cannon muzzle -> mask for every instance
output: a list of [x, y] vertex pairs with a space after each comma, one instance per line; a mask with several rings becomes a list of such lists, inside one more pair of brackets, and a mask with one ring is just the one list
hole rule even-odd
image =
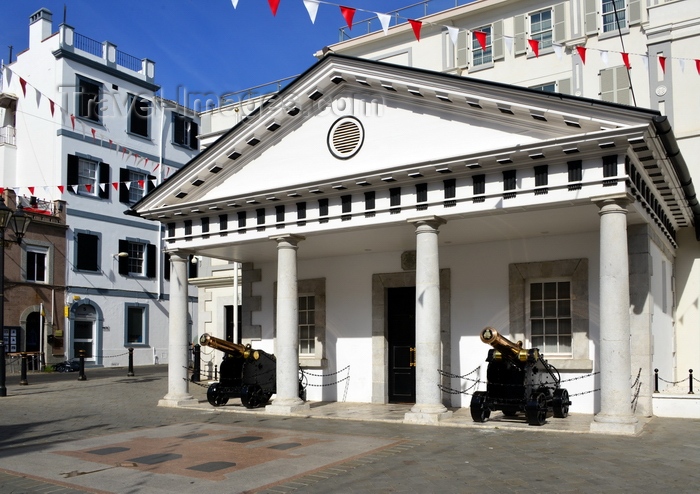
[[482, 330], [480, 337], [483, 342], [492, 346], [503, 357], [510, 360], [515, 360], [524, 362], [531, 358], [537, 359], [539, 355], [537, 348], [530, 351], [522, 348], [522, 342], [515, 343], [499, 334], [497, 330], [491, 327], [487, 327]]
[[222, 351], [235, 354], [238, 353], [247, 359], [252, 354], [257, 361], [258, 356], [258, 352], [254, 350], [251, 350], [250, 346], [245, 346], [217, 338], [212, 336], [205, 332], [200, 338], [200, 345], [210, 347]]

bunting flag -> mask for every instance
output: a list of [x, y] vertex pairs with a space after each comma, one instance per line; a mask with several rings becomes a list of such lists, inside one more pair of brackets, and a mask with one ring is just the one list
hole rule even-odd
[[319, 6], [319, 0], [303, 0], [306, 8], [311, 20], [312, 24], [316, 23], [315, 22]]
[[28, 188], [28, 189], [30, 193], [31, 196], [34, 196], [35, 187], [31, 186], [29, 187]]
[[696, 65], [696, 69], [699, 75], [700, 75], [700, 59], [696, 59], [695, 61]]
[[601, 60], [605, 66], [608, 66], [608, 52], [606, 51], [600, 51], [600, 54]]
[[476, 31], [473, 33], [479, 44], [482, 50], [486, 50], [486, 42], [487, 34], [484, 32], [480, 31]]
[[391, 16], [389, 14], [377, 13], [376, 13], [381, 25], [385, 35], [389, 34], [388, 33], [389, 28], [391, 20]]
[[116, 192], [117, 191], [119, 190], [119, 182], [112, 182], [112, 185]]
[[143, 189], [145, 184], [145, 180], [138, 180], [138, 182], [139, 188]]
[[88, 193], [90, 193], [92, 189], [92, 185], [90, 184], [85, 184], [85, 187]]
[[160, 165], [160, 163], [156, 163], [156, 164], [153, 169], [154, 173], [157, 170]]
[[232, 4], [234, 9], [236, 9], [237, 8], [238, 0], [232, 0]]
[[21, 76], [19, 79], [23, 94], [23, 96], [26, 96], [26, 88], [27, 82]]
[[665, 74], [666, 68], [666, 57], [662, 56], [659, 56], [658, 58], [661, 69], [664, 74]]
[[74, 131], [75, 129], [75, 117], [72, 113], [70, 116], [71, 124]]
[[35, 93], [36, 101], [37, 108], [40, 108], [41, 99], [42, 97], [42, 93], [39, 91], [35, 89]]
[[51, 115], [53, 118], [55, 109], [55, 104], [53, 100], [49, 99], [50, 109]]
[[641, 56], [641, 58], [646, 72], [647, 71], [648, 73], [649, 67], [649, 63], [648, 56], [644, 55]]
[[415, 20], [409, 19], [408, 22], [410, 23], [417, 41], [420, 41], [420, 33], [422, 25], [422, 22]]
[[534, 53], [536, 58], [538, 58], [539, 54], [539, 40], [529, 39], [528, 41], [529, 45]]
[[448, 32], [450, 38], [454, 46], [455, 45], [456, 46], [458, 42], [459, 29], [455, 27], [451, 26], [445, 26]]
[[562, 60], [563, 54], [563, 49], [562, 45], [556, 44], [552, 44], [553, 49], [556, 55], [559, 60]]
[[277, 10], [279, 6], [280, 0], [268, 0], [273, 16], [276, 16]]
[[629, 54], [624, 52], [621, 53], [623, 62], [626, 68], [630, 71], [631, 67], [629, 59]]
[[583, 64], [585, 65], [586, 57], [586, 48], [582, 46], [577, 46], [576, 48], [579, 56]]
[[96, 141], [96, 129], [92, 128], [91, 127], [91, 131], [93, 138], [93, 140]]
[[65, 189], [65, 187], [61, 185], [57, 186], [59, 190], [60, 193], [63, 194]]
[[339, 6], [341, 11], [341, 13], [345, 19], [348, 26], [351, 31], [352, 28], [352, 23], [354, 15], [355, 15], [356, 9], [351, 7]]
[[511, 37], [505, 37], [503, 38], [504, 40], [509, 54], [512, 54], [513, 52], [513, 38]]

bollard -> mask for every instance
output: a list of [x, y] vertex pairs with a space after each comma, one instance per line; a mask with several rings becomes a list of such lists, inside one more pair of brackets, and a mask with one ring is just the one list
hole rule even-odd
[[26, 353], [21, 353], [21, 372], [19, 385], [28, 385], [27, 374], [27, 361], [28, 357]]
[[659, 383], [658, 368], [656, 368], [654, 369], [655, 375], [655, 386], [654, 393], [659, 393]]
[[689, 369], [689, 393], [687, 394], [694, 394], [693, 387], [693, 369]]
[[7, 397], [6, 378], [6, 370], [5, 351], [5, 347], [4, 340], [0, 338], [0, 397]]
[[193, 369], [193, 373], [191, 377], [191, 381], [196, 383], [200, 382], [201, 363], [200, 359], [200, 355], [201, 347], [199, 344], [195, 344], [193, 348], [193, 358], [194, 362]]
[[217, 381], [218, 379], [217, 369], [217, 365], [214, 365], [214, 381]]
[[86, 377], [84, 369], [85, 355], [85, 351], [83, 350], [79, 350], [79, 371], [78, 380], [81, 381], [85, 381]]
[[133, 361], [133, 348], [128, 348], [129, 355], [128, 356], [128, 369], [127, 376], [130, 377], [134, 376]]

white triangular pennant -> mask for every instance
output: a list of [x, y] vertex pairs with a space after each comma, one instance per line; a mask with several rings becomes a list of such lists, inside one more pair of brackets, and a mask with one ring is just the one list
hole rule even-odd
[[649, 59], [648, 55], [640, 55], [640, 57], [641, 57], [646, 71], [648, 72], [649, 70]]
[[232, 0], [232, 4], [234, 9], [236, 9], [237, 8], [238, 0]]
[[130, 189], [132, 185], [132, 183], [128, 181], [123, 183], [125, 184], [127, 190], [131, 190]]
[[557, 57], [560, 61], [562, 58], [563, 53], [563, 49], [562, 45], [557, 44], [553, 44], [552, 46]]
[[684, 73], [685, 67], [685, 59], [681, 59], [683, 58], [677, 60], [679, 60], [680, 69], [682, 73]]
[[36, 101], [37, 107], [38, 109], [40, 107], [41, 97], [42, 96], [40, 91], [35, 88], [36, 97]]
[[513, 46], [513, 38], [508, 36], [504, 36], [503, 38], [504, 40], [509, 53], [510, 54], [512, 54]]
[[5, 69], [5, 74], [6, 86], [9, 90], [9, 87], [11, 82], [12, 74], [13, 74], [9, 67], [6, 66]]
[[454, 46], [456, 46], [458, 42], [458, 39], [459, 29], [455, 27], [451, 26], [445, 26], [448, 31], [449, 35], [450, 38]]
[[315, 23], [315, 21], [319, 6], [319, 1], [317, 0], [303, 0], [308, 13], [310, 17], [312, 23]]
[[600, 54], [601, 60], [605, 66], [608, 66], [608, 52], [606, 51], [600, 51]]
[[385, 35], [387, 35], [391, 19], [391, 17], [389, 14], [377, 13], [376, 14], [380, 22]]

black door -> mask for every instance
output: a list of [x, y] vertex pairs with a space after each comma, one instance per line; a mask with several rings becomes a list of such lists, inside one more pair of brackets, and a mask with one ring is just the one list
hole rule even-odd
[[388, 288], [387, 293], [387, 314], [389, 357], [389, 401], [393, 403], [415, 403], [416, 386], [415, 381], [415, 287], [403, 287], [401, 288]]

